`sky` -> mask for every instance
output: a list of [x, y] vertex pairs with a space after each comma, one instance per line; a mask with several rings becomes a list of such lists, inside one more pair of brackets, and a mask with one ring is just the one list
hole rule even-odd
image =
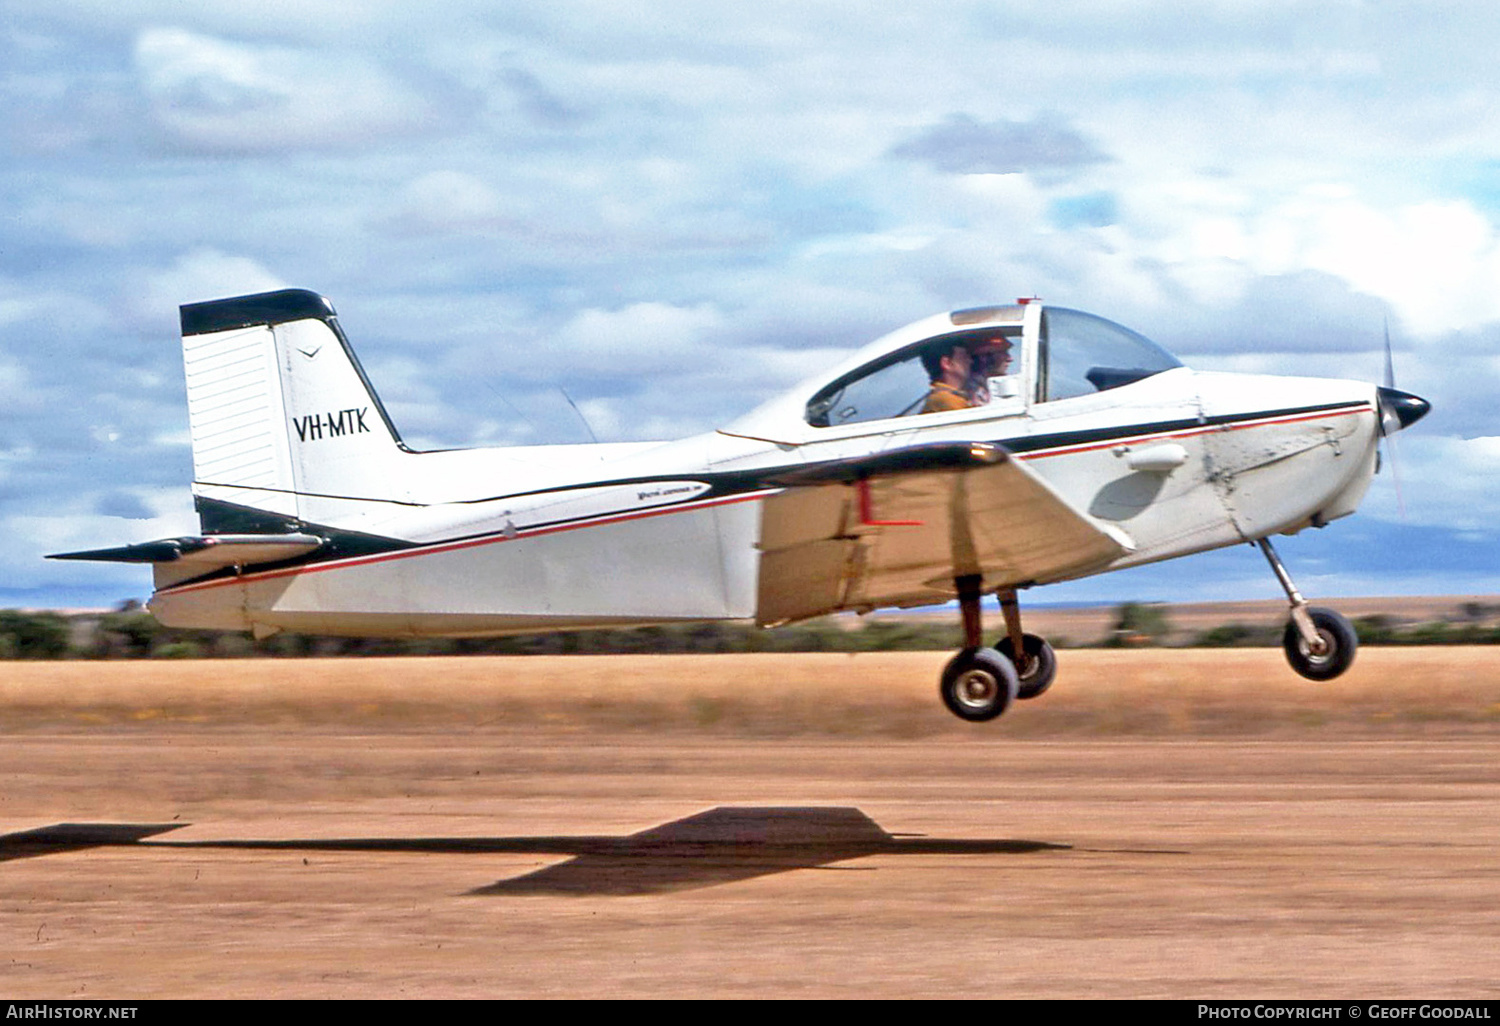
[[[1488, 594], [1500, 589], [1500, 432], [1491, 413], [1500, 372], [1500, 29], [1491, 4], [1342, 0], [1077, 0], [740, 3], [610, 0], [380, 2], [0, 0], [0, 607], [98, 607], [150, 593], [144, 567], [43, 561], [43, 554], [195, 533], [177, 305], [287, 286], [328, 295], [403, 437], [417, 448], [677, 437], [717, 427], [888, 331], [936, 312], [1033, 295], [1120, 321], [1163, 344], [1191, 367], [1380, 380], [1388, 324], [1399, 386], [1432, 400], [1434, 412], [1398, 439], [1400, 502], [1391, 473], [1380, 474], [1359, 514], [1280, 546], [1307, 595]], [[1280, 590], [1254, 549], [1237, 548], [1036, 591], [1033, 602], [1275, 598]]]

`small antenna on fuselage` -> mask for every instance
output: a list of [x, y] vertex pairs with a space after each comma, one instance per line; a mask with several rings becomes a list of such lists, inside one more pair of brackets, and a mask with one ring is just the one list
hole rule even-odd
[[599, 440], [585, 417], [563, 387], [559, 385], [558, 389], [583, 424], [592, 441], [597, 444]]

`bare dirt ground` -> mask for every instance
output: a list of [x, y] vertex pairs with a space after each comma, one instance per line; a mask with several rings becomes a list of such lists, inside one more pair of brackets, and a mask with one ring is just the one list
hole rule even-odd
[[987, 726], [962, 725], [936, 704], [937, 654], [0, 664], [0, 982], [13, 997], [824, 996], [1491, 998], [1500, 992], [1500, 650], [1369, 649], [1342, 681], [1317, 686], [1292, 677], [1275, 651], [1065, 652], [1054, 691]]

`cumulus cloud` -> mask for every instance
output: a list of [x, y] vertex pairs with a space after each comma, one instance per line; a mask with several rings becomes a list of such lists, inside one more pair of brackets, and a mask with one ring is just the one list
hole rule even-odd
[[1203, 179], [1156, 182], [1128, 188], [1122, 203], [1126, 236], [1138, 256], [1158, 262], [1172, 279], [1207, 302], [1236, 303], [1249, 283], [1259, 278], [1290, 279], [1319, 275], [1339, 289], [1376, 297], [1391, 306], [1413, 332], [1429, 338], [1448, 331], [1478, 326], [1500, 318], [1500, 295], [1481, 284], [1500, 276], [1500, 232], [1487, 216], [1466, 199], [1393, 205], [1376, 203], [1349, 184], [1312, 183], [1284, 196], [1279, 189], [1257, 198], [1241, 183]]
[[211, 152], [252, 153], [297, 148], [346, 147], [369, 140], [424, 132], [441, 114], [441, 108], [421, 89], [364, 56], [249, 44], [215, 38], [178, 28], [153, 28], [139, 33], [134, 49], [135, 66], [156, 122], [170, 138], [187, 148]]
[[34, 400], [26, 368], [16, 363], [0, 358], [0, 404], [12, 410], [34, 405]]
[[1356, 290], [1340, 277], [1316, 270], [1261, 276], [1238, 264], [1221, 270], [1226, 282], [1210, 301], [1192, 302], [1190, 289], [1164, 319], [1158, 334], [1159, 340], [1186, 355], [1216, 354], [1257, 356], [1265, 353], [1302, 354], [1341, 354], [1373, 352], [1380, 347], [1391, 306], [1377, 297]]
[[533, 72], [517, 67], [505, 68], [499, 78], [509, 88], [522, 112], [535, 123], [549, 127], [564, 128], [577, 124], [585, 118], [584, 112], [549, 89]]
[[625, 374], [636, 375], [680, 367], [701, 360], [715, 349], [713, 334], [724, 325], [722, 314], [709, 303], [687, 308], [659, 302], [645, 302], [614, 310], [588, 309], [577, 315], [559, 331], [555, 352], [572, 372], [593, 375]]
[[142, 567], [94, 566], [84, 563], [53, 562], [43, 559], [49, 553], [83, 550], [196, 533], [200, 528], [185, 491], [172, 502], [172, 508], [132, 508], [131, 513], [148, 512], [148, 518], [126, 518], [102, 511], [58, 505], [44, 514], [0, 516], [0, 530], [19, 541], [0, 550], [0, 576], [6, 591], [36, 588], [50, 581], [64, 586], [84, 584], [103, 575], [130, 594], [149, 592], [149, 576]]
[[506, 215], [499, 193], [473, 174], [449, 170], [436, 170], [420, 176], [404, 186], [395, 208], [386, 219], [391, 226], [402, 231], [425, 232], [512, 227], [519, 223], [516, 218]]
[[1410, 330], [1430, 337], [1456, 328], [1471, 327], [1500, 318], [1500, 293], [1491, 286], [1500, 278], [1500, 235], [1493, 224], [1465, 200], [1456, 200], [1405, 205], [1391, 209], [1374, 206], [1353, 196], [1336, 194], [1314, 202], [1305, 197], [1273, 212], [1255, 233], [1263, 264], [1292, 263], [1337, 275], [1356, 288], [1388, 299], [1401, 313]]
[[98, 496], [94, 508], [95, 512], [103, 516], [134, 520], [148, 520], [156, 515], [155, 511], [145, 504], [138, 495], [126, 490], [114, 490]]
[[1075, 130], [1052, 119], [979, 121], [968, 114], [952, 114], [942, 123], [928, 128], [892, 148], [891, 155], [924, 162], [944, 172], [959, 174], [1006, 174], [1022, 172], [1056, 172], [1080, 168], [1109, 161], [1108, 157]]
[[[1392, 454], [1388, 446], [1383, 487], [1373, 489], [1363, 513], [1370, 518], [1463, 531], [1494, 532], [1492, 511], [1500, 500], [1500, 436], [1491, 435], [1468, 438], [1436, 436], [1415, 431], [1397, 435], [1394, 453], [1396, 468], [1391, 470]], [[1396, 493], [1398, 474], [1402, 494], [1399, 502]]]
[[198, 248], [178, 256], [169, 267], [146, 270], [126, 298], [127, 307], [140, 322], [158, 326], [164, 319], [174, 323], [178, 306], [188, 303], [286, 288], [286, 283], [251, 257], [227, 254], [211, 248]]

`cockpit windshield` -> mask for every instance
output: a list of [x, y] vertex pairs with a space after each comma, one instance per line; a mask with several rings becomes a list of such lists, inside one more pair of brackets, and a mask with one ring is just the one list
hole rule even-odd
[[1182, 365], [1173, 356], [1144, 336], [1103, 318], [1071, 309], [1048, 307], [1041, 310], [1036, 360], [1027, 359], [1023, 346], [1027, 340], [1019, 317], [1012, 323], [941, 332], [882, 355], [822, 387], [806, 405], [805, 418], [810, 426], [826, 428], [985, 407], [993, 417], [1020, 414], [1030, 402], [1048, 402], [1107, 391]]
[[1043, 401], [1063, 399], [1116, 388], [1183, 365], [1178, 360], [1155, 343], [1136, 332], [1101, 317], [1065, 308], [1050, 307], [1043, 310], [1041, 323], [1042, 375], [1037, 393]]

